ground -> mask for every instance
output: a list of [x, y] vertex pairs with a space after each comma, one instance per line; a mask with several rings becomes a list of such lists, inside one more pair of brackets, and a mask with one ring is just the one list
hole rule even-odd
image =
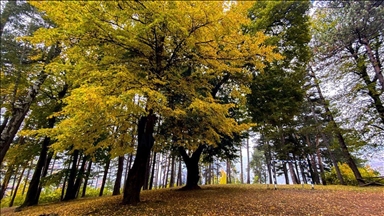
[[266, 185], [215, 185], [213, 186], [202, 186], [202, 190], [190, 191], [179, 191], [175, 189], [163, 189], [143, 192], [141, 197], [142, 201], [138, 206], [129, 206], [121, 205], [122, 196], [81, 199], [67, 202], [62, 202], [27, 208], [20, 212], [13, 212], [14, 208], [6, 208], [1, 210], [1, 216], [10, 215], [127, 215], [222, 215], [341, 215], [356, 215], [360, 216], [369, 215], [384, 215], [384, 187], [358, 187], [336, 186], [315, 186], [314, 191], [307, 184], [303, 189], [301, 185], [279, 186], [275, 191], [271, 185], [268, 189]]

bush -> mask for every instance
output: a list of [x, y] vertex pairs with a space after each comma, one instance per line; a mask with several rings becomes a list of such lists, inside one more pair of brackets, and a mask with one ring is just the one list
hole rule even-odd
[[[339, 162], [339, 168], [344, 180], [344, 182], [348, 185], [358, 185], [358, 183], [352, 171], [349, 166], [345, 163], [341, 164]], [[361, 174], [364, 179], [371, 180], [375, 177], [379, 176], [379, 172], [373, 170], [370, 166], [366, 165], [367, 166], [358, 168]], [[327, 183], [332, 184], [341, 184], [337, 177], [335, 167], [332, 167], [330, 171], [325, 174], [325, 176]]]

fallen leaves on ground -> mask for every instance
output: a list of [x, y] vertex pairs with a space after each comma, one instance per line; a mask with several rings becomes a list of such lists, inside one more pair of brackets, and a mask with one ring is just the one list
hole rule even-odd
[[315, 190], [311, 190], [309, 186], [302, 187], [297, 185], [280, 186], [274, 191], [272, 186], [268, 189], [266, 185], [215, 185], [211, 186], [203, 186], [202, 190], [190, 191], [179, 191], [176, 189], [164, 189], [148, 191], [143, 191], [141, 197], [142, 202], [136, 206], [121, 205], [122, 196], [80, 199], [68, 202], [63, 202], [27, 208], [20, 212], [13, 212], [2, 208], [1, 215], [122, 215], [205, 215], [357, 215], [361, 216], [366, 215], [384, 215], [384, 187], [368, 187], [364, 188], [341, 186], [316, 186]]

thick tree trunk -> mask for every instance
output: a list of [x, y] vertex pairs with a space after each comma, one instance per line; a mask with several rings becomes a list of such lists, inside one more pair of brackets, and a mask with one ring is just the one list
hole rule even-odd
[[113, 191], [113, 196], [116, 195], [120, 195], [121, 182], [123, 171], [124, 160], [124, 156], [119, 156], [118, 159], [118, 168], [116, 176], [116, 178]]
[[199, 173], [199, 168], [198, 163], [201, 155], [204, 148], [204, 145], [199, 145], [199, 146], [193, 153], [191, 157], [190, 158], [183, 147], [179, 147], [179, 151], [187, 168], [187, 180], [186, 184], [182, 189], [182, 190], [186, 190], [201, 189], [198, 185], [198, 183], [200, 178]]
[[85, 197], [86, 193], [86, 190], [89, 178], [92, 165], [92, 161], [90, 160], [88, 163], [87, 171], [85, 176], [82, 192], [82, 196], [80, 197]]
[[[22, 103], [16, 104], [13, 106], [11, 117], [1, 133], [0, 140], [0, 164], [2, 164], [5, 156], [14, 138], [26, 116], [32, 103], [34, 102], [36, 97], [40, 90], [40, 88], [46, 79], [48, 75], [45, 71], [45, 66], [42, 71], [37, 75], [37, 80], [29, 87], [27, 95], [23, 99]], [[45, 64], [47, 64], [55, 57], [59, 54], [58, 47], [55, 45], [50, 48]]]
[[72, 168], [71, 169], [69, 175], [67, 184], [67, 188], [65, 196], [63, 200], [66, 201], [70, 200], [75, 199], [76, 192], [74, 186], [77, 174], [77, 165], [79, 154], [79, 150], [75, 150], [73, 154]]
[[103, 196], [103, 194], [104, 190], [108, 175], [110, 164], [110, 160], [111, 162], [110, 158], [107, 158], [106, 164], [104, 170], [102, 182], [99, 194], [99, 196]]
[[128, 177], [126, 181], [126, 186], [124, 192], [123, 200], [122, 204], [129, 204], [136, 205], [140, 200], [140, 193], [141, 189], [144, 184], [144, 180], [146, 171], [146, 165], [148, 160], [149, 160], [151, 148], [153, 147], [154, 141], [153, 135], [155, 122], [156, 122], [156, 117], [151, 110], [147, 117], [141, 117], [138, 126], [138, 144], [137, 151], [134, 163], [131, 170], [129, 172]]

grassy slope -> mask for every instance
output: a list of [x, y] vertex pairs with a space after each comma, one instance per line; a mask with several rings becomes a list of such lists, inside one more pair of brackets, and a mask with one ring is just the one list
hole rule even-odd
[[121, 205], [122, 196], [80, 199], [74, 201], [51, 204], [28, 208], [20, 212], [12, 212], [14, 209], [2, 209], [1, 216], [8, 215], [47, 215], [51, 214], [64, 215], [360, 215], [384, 215], [384, 187], [365, 187], [365, 188], [341, 186], [317, 186], [312, 191], [308, 185], [303, 190], [300, 185], [292, 186], [279, 186], [278, 190], [267, 189], [265, 185], [216, 185], [214, 186], [202, 186], [203, 190], [193, 191], [178, 191], [174, 189], [165, 189], [150, 191], [144, 191], [142, 194], [142, 202], [136, 206], [125, 206]]

